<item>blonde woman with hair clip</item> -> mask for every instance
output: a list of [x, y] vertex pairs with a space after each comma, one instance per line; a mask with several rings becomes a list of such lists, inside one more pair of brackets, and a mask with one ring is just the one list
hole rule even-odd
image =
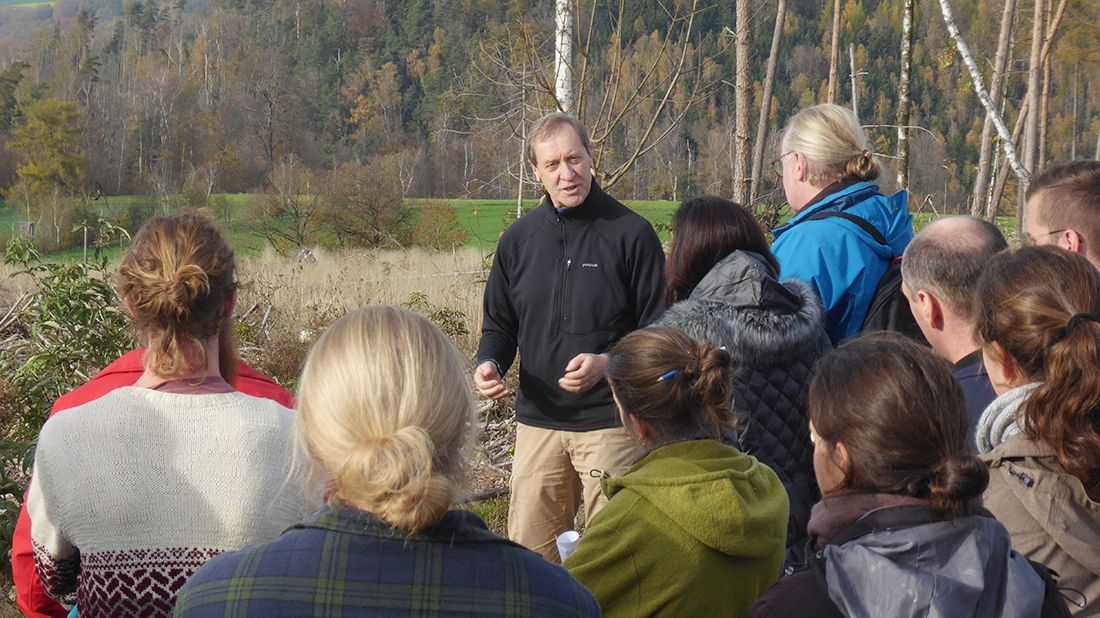
[[237, 366], [233, 350], [231, 317], [236, 297], [234, 255], [207, 211], [192, 211], [153, 218], [142, 227], [118, 269], [117, 287], [142, 342], [144, 371], [133, 386], [119, 387], [85, 404], [55, 414], [42, 429], [35, 458], [35, 472], [26, 501], [37, 573], [48, 595], [71, 604], [75, 599], [81, 616], [168, 616], [182, 583], [205, 561], [216, 554], [272, 538], [310, 512], [313, 505], [286, 478], [290, 454], [292, 411], [275, 402], [245, 395], [231, 385]]
[[666, 327], [649, 327], [626, 336], [612, 349], [607, 376], [623, 424], [640, 444], [643, 453], [622, 476], [602, 479], [609, 503], [592, 521], [564, 566], [595, 594], [605, 616], [742, 616], [780, 574], [786, 542], [789, 498], [774, 471], [733, 447], [737, 439], [727, 430], [734, 422], [731, 400], [730, 356], [724, 349], [694, 341], [681, 331]]
[[334, 323], [313, 346], [300, 379], [296, 429], [299, 455], [326, 493], [328, 504], [304, 522], [286, 531], [280, 538], [211, 560], [189, 581], [180, 596], [175, 614], [188, 618], [245, 614], [260, 616], [423, 614], [505, 616], [596, 616], [600, 612], [593, 597], [564, 570], [529, 550], [492, 534], [482, 520], [469, 510], [450, 510], [461, 494], [465, 476], [464, 452], [473, 417], [473, 401], [464, 361], [443, 333], [425, 318], [398, 308], [378, 306], [352, 312]]
[[873, 181], [879, 176], [880, 170], [855, 114], [846, 108], [831, 103], [805, 108], [790, 119], [781, 136], [781, 151], [773, 163], [794, 216], [789, 222], [775, 229], [772, 251], [780, 265], [782, 279], [793, 278], [809, 283], [820, 296], [826, 312], [826, 328], [834, 344], [853, 336], [863, 328], [871, 301], [883, 276], [913, 238], [912, 218], [907, 209], [907, 193], [903, 190], [891, 196], [883, 195]]

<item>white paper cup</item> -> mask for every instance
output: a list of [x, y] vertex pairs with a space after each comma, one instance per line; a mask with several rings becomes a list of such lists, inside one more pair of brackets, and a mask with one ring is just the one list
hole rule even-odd
[[575, 550], [580, 537], [579, 533], [574, 530], [570, 530], [563, 533], [556, 538], [556, 543], [559, 554], [562, 561], [566, 560]]

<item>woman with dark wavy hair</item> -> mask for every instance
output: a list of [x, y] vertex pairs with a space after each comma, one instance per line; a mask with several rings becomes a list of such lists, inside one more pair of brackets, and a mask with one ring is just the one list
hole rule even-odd
[[986, 409], [978, 425], [977, 442], [991, 470], [991, 478], [984, 505], [1005, 524], [1017, 550], [1057, 571], [1059, 586], [1064, 590], [1078, 616], [1100, 616], [1100, 370], [1100, 274], [1085, 257], [1054, 247], [1028, 247], [1000, 254], [991, 261], [978, 283], [977, 293], [981, 306], [977, 330], [987, 368], [998, 398]]
[[947, 362], [929, 350], [894, 332], [860, 337], [837, 348], [820, 362], [810, 389], [810, 417], [816, 477], [824, 498], [814, 507], [809, 526], [811, 541], [808, 562], [789, 572], [761, 598], [749, 615], [758, 617], [929, 616], [1018, 618], [1067, 615], [1065, 607], [1045, 572], [1014, 551], [1004, 526], [980, 508], [980, 498], [990, 476], [984, 464], [969, 451], [967, 440], [968, 417], [962, 392]]
[[731, 357], [733, 368], [733, 406], [738, 409], [738, 447], [776, 471], [789, 496], [791, 509], [786, 543], [795, 555], [803, 548], [810, 509], [819, 496], [814, 480], [806, 408], [806, 397], [814, 363], [830, 349], [820, 302], [808, 285], [796, 280], [778, 281], [778, 265], [768, 247], [764, 231], [747, 209], [721, 197], [705, 196], [685, 201], [672, 217], [673, 242], [666, 264], [666, 298], [671, 306], [656, 323], [680, 329], [698, 341], [724, 347]]

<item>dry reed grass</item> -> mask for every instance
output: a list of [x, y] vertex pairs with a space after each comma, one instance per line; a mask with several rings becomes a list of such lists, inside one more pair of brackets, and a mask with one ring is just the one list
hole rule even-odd
[[396, 250], [360, 250], [333, 252], [317, 249], [304, 258], [286, 258], [270, 250], [256, 258], [242, 258], [239, 262], [240, 293], [237, 307], [239, 352], [247, 363], [293, 388], [309, 347], [326, 327], [350, 310], [376, 304], [404, 306], [426, 315], [443, 310], [445, 320], [436, 319], [472, 363], [481, 327], [481, 303], [487, 271], [488, 253], [474, 248], [464, 248], [451, 252], [431, 252], [418, 249]]
[[[242, 322], [259, 331], [242, 337], [239, 346], [241, 356], [258, 370], [293, 388], [310, 346], [327, 326], [350, 310], [374, 304], [409, 306], [422, 314], [443, 309], [462, 312], [461, 324], [467, 334], [448, 333], [469, 361], [472, 373], [476, 347], [480, 334], [484, 285], [488, 273], [489, 253], [472, 248], [464, 248], [447, 254], [413, 249], [403, 250], [331, 252], [313, 249], [312, 257], [304, 260], [282, 257], [271, 250], [256, 258], [239, 260], [240, 293], [237, 312]], [[473, 493], [507, 485], [514, 439], [513, 400], [491, 403], [483, 401], [477, 436], [468, 454], [471, 461], [470, 489]], [[507, 498], [470, 505], [503, 535]], [[513, 390], [518, 371], [509, 374]]]
[[469, 335], [456, 338], [455, 343], [465, 352], [472, 353], [476, 346], [481, 320], [481, 302], [486, 275], [487, 253], [471, 248], [463, 248], [451, 253], [435, 253], [416, 249], [400, 250], [333, 252], [315, 249], [308, 259], [288, 259], [268, 250], [260, 258], [240, 260], [239, 277], [242, 283], [238, 309], [242, 313], [256, 306], [256, 312], [272, 308], [274, 318], [301, 338], [312, 340], [331, 322], [350, 310], [374, 304], [407, 305], [418, 294], [433, 307], [461, 311], [465, 316]]
[[5, 308], [10, 307], [21, 295], [34, 291], [34, 284], [31, 278], [27, 276], [16, 276], [15, 273], [21, 268], [16, 265], [8, 265], [0, 262], [0, 308]]

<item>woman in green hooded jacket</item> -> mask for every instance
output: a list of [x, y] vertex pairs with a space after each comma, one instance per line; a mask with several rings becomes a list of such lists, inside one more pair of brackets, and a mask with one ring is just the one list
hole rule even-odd
[[568, 570], [595, 595], [605, 616], [700, 615], [742, 616], [781, 573], [789, 508], [786, 493], [773, 470], [727, 444], [734, 443], [730, 383], [730, 358], [725, 350], [696, 342], [674, 328], [652, 327], [628, 335], [612, 350], [607, 376], [624, 425], [641, 443], [645, 452], [621, 477], [604, 479], [603, 488], [611, 502], [588, 526], [575, 551], [564, 563]]

